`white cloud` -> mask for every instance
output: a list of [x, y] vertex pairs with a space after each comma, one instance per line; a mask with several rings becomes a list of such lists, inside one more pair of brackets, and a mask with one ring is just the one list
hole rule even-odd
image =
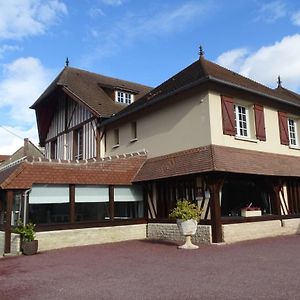
[[291, 19], [293, 24], [299, 26], [300, 26], [300, 10], [296, 12], [292, 15]]
[[245, 59], [245, 58], [249, 52], [247, 48], [239, 48], [237, 49], [231, 50], [224, 53], [219, 56], [216, 61], [217, 63], [226, 68], [228, 68], [232, 70], [239, 70], [243, 63]]
[[44, 68], [38, 59], [31, 57], [20, 58], [9, 64], [3, 66], [3, 77], [0, 83], [0, 108], [3, 112], [4, 108], [9, 118], [8, 120], [12, 120], [16, 124], [31, 124], [35, 123], [35, 119], [34, 112], [28, 108], [39, 96], [49, 83], [50, 79], [52, 76], [52, 72]]
[[105, 16], [105, 15], [102, 9], [98, 7], [91, 7], [88, 11], [88, 15], [92, 18], [96, 18], [100, 16]]
[[[277, 76], [280, 75], [283, 83], [283, 86], [295, 91], [300, 91], [300, 55], [299, 57], [300, 49], [300, 34], [297, 34], [285, 37], [280, 41], [272, 45], [262, 47], [253, 53], [249, 53], [243, 57], [237, 65], [234, 54], [232, 58], [232, 65], [228, 64], [227, 67], [238, 72], [245, 76], [262, 83], [271, 87], [275, 87], [276, 85]], [[219, 62], [224, 54], [221, 54], [216, 61]], [[235, 54], [234, 50], [226, 53], [231, 53]], [[227, 57], [227, 61], [230, 61], [230, 57]]]
[[265, 3], [261, 5], [259, 10], [258, 13], [257, 20], [261, 20], [267, 23], [272, 23], [281, 18], [286, 16], [287, 12], [286, 5], [284, 2], [280, 1], [272, 1], [274, 2]]
[[[8, 130], [3, 129], [5, 128], [0, 127], [0, 154], [4, 154], [11, 155], [21, 147], [24, 145], [24, 140], [18, 137], [22, 137], [27, 138], [36, 145], [38, 145], [38, 139], [36, 126], [35, 125], [27, 129], [25, 129], [21, 127], [16, 127], [8, 126], [4, 127]], [[15, 135], [11, 134], [14, 133]]]
[[143, 39], [147, 39], [155, 37], [159, 37], [175, 33], [185, 28], [190, 25], [196, 20], [198, 21], [212, 15], [208, 13], [211, 11], [212, 5], [209, 3], [204, 4], [197, 1], [190, 1], [174, 7], [174, 5], [170, 6], [163, 5], [157, 6], [150, 11], [139, 12], [138, 14], [130, 13], [126, 13], [122, 19], [118, 19], [117, 23], [113, 24], [112, 28], [104, 31], [103, 28], [93, 28], [88, 31], [93, 41], [96, 37], [99, 43], [99, 47], [95, 47], [92, 52], [83, 54], [81, 64], [86, 67], [92, 64], [93, 61], [107, 56], [116, 55], [119, 51], [125, 47], [130, 47], [135, 43]]
[[23, 145], [23, 140], [5, 130], [2, 125], [10, 131], [23, 138], [28, 138], [37, 145], [38, 141], [38, 132], [36, 128], [36, 120], [34, 111], [29, 108], [45, 89], [53, 77], [54, 73], [44, 67], [38, 59], [31, 57], [17, 59], [9, 64], [2, 66], [2, 78], [0, 77], [0, 134], [0, 154], [11, 154]]
[[67, 6], [62, 1], [58, 0], [10, 0], [8, 1], [0, 1], [0, 39], [20, 39], [28, 36], [32, 36], [42, 34], [46, 31], [47, 27], [56, 22], [60, 16], [67, 14]]
[[106, 5], [115, 6], [119, 6], [123, 4], [124, 2], [124, 0], [101, 0], [102, 3]]
[[16, 45], [3, 45], [1, 46], [0, 47], [0, 59], [3, 58], [5, 53], [12, 51], [20, 51], [21, 49], [22, 48]]

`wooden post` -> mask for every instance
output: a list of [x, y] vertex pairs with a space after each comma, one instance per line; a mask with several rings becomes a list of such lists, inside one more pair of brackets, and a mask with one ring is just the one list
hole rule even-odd
[[6, 253], [10, 253], [11, 251], [11, 218], [13, 202], [13, 190], [9, 190], [7, 191], [6, 204], [6, 211], [5, 230], [5, 245], [4, 252]]
[[212, 242], [214, 243], [218, 243], [223, 242], [222, 230], [221, 217], [220, 194], [220, 193], [224, 180], [224, 176], [221, 176], [217, 174], [212, 174], [207, 177], [207, 183], [210, 194], [210, 200], [209, 200], [211, 216], [212, 236]]
[[272, 213], [273, 214], [277, 215], [281, 215], [280, 200], [280, 190], [281, 190], [283, 185], [281, 181], [277, 178], [271, 178], [273, 179], [268, 178], [267, 180], [266, 178], [267, 185], [269, 186], [269, 190], [271, 191]]
[[75, 186], [74, 184], [70, 184], [69, 187], [69, 196], [70, 208], [69, 213], [70, 223], [75, 223]]
[[144, 217], [147, 221], [148, 219], [148, 186], [150, 185], [146, 184], [144, 184], [142, 185], [143, 189], [143, 194], [144, 210], [144, 214], [143, 219]]
[[110, 220], [114, 220], [114, 187], [113, 185], [109, 185], [109, 208]]

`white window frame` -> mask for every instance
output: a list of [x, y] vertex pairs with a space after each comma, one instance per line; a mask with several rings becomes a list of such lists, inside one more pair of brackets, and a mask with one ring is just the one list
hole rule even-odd
[[288, 118], [287, 120], [289, 139], [289, 143], [291, 147], [299, 147], [298, 137], [297, 126], [297, 120], [296, 120], [293, 118]]
[[[249, 108], [246, 106], [235, 103], [234, 106], [235, 122], [236, 136], [241, 137], [249, 138], [251, 137], [249, 121]], [[240, 109], [245, 111], [246, 112], [242, 113], [238, 110]], [[245, 116], [245, 120], [242, 120], [241, 117], [243, 115]], [[246, 126], [243, 127], [241, 126], [240, 122]], [[245, 133], [244, 131], [246, 131], [246, 135]]]
[[119, 103], [127, 104], [127, 105], [131, 104], [134, 100], [134, 95], [132, 93], [119, 90], [116, 90], [115, 93], [115, 101]]

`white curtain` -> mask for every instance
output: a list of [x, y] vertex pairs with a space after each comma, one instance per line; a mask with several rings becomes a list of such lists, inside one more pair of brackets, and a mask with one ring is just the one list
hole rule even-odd
[[143, 201], [143, 191], [141, 186], [115, 186], [114, 191], [114, 201], [117, 202], [136, 202]]
[[79, 203], [96, 202], [108, 202], [109, 200], [109, 195], [108, 186], [104, 186], [80, 185], [76, 185], [75, 188], [75, 202]]
[[62, 203], [68, 203], [69, 201], [69, 186], [67, 185], [58, 185], [38, 184], [34, 184], [32, 187], [31, 191], [29, 194], [29, 204], [41, 204]]

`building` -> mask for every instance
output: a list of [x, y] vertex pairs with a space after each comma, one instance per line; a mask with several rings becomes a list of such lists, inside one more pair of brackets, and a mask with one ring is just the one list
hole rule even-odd
[[[174, 238], [174, 221], [168, 218], [169, 212], [178, 199], [184, 198], [197, 202], [204, 211], [198, 229], [198, 241], [220, 243], [274, 235], [296, 233], [300, 231], [300, 194], [299, 189], [300, 123], [300, 95], [283, 87], [279, 77], [277, 88], [271, 89], [207, 60], [201, 52], [198, 60], [154, 89], [137, 84], [111, 78], [68, 67], [64, 69], [32, 107], [36, 112], [40, 141], [45, 148], [46, 159], [29, 158], [21, 164], [7, 169], [0, 174], [0, 184], [7, 213], [13, 205], [15, 196], [18, 192], [24, 199], [23, 217], [36, 222], [40, 231], [39, 239], [51, 235], [68, 239], [65, 229], [101, 227], [103, 236], [105, 228], [125, 226], [126, 235], [137, 228], [139, 233], [131, 235], [132, 239], [147, 235], [152, 238]], [[245, 207], [256, 210], [256, 216], [244, 217]], [[30, 169], [30, 174], [40, 174], [29, 178], [25, 171]], [[6, 233], [7, 248], [11, 237]], [[41, 197], [49, 192], [54, 197]], [[7, 233], [11, 226], [6, 221]], [[7, 181], [7, 172], [11, 180]]]

